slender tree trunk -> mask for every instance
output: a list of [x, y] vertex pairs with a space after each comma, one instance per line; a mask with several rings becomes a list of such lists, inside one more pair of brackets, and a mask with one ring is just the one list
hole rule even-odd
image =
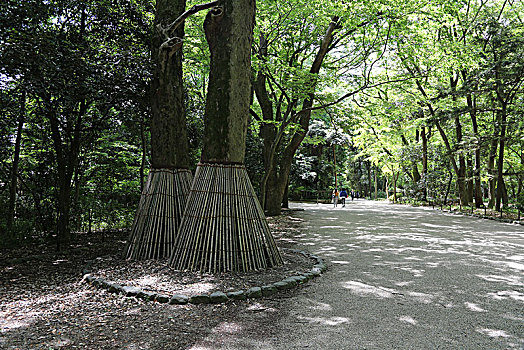
[[[481, 208], [483, 205], [483, 201], [481, 187], [481, 155], [480, 138], [478, 130], [476, 101], [469, 92], [466, 96], [466, 99], [469, 111], [470, 117], [472, 122], [473, 132], [476, 138], [478, 143], [475, 149], [475, 162], [473, 174], [474, 187], [473, 192], [473, 196], [475, 203], [476, 208]], [[465, 71], [462, 72], [464, 80], [466, 80], [466, 75]]]
[[376, 166], [374, 170], [373, 168], [373, 172], [375, 179], [375, 200], [377, 200], [378, 196], [378, 183], [377, 172], [377, 168]]
[[275, 159], [275, 151], [273, 147], [273, 143], [278, 141], [276, 141], [277, 134], [275, 126], [272, 124], [263, 124], [260, 131], [262, 136], [264, 146], [263, 149], [264, 170], [264, 174], [261, 181], [260, 188], [260, 198], [261, 206], [265, 209], [267, 209], [266, 201], [268, 200], [268, 182], [271, 176], [275, 178], [278, 164]]
[[[457, 177], [457, 181], [459, 196], [460, 201], [464, 206], [468, 204], [467, 188], [466, 179], [466, 162], [463, 151], [460, 151], [458, 156], [459, 160], [459, 164]], [[454, 119], [455, 124], [456, 140], [457, 144], [461, 147], [463, 138], [462, 125], [460, 120], [460, 116], [457, 112]], [[451, 88], [455, 93], [458, 80], [458, 77], [450, 77], [450, 84]], [[453, 101], [457, 100], [454, 94], [453, 96]]]
[[524, 145], [522, 142], [521, 144], [521, 153], [520, 157], [521, 163], [521, 169], [522, 169], [519, 176], [518, 177], [518, 186], [517, 197], [522, 193], [524, 177]]
[[[463, 173], [464, 169], [461, 165], [457, 165], [457, 163], [454, 155], [448, 138], [444, 130], [440, 124], [440, 122], [436, 121], [435, 125], [446, 147], [446, 149], [449, 155], [449, 159], [454, 171], [457, 176], [457, 184], [459, 188], [459, 194], [463, 193], [464, 185], [464, 177]], [[425, 90], [419, 80], [416, 80], [416, 83], [419, 90], [424, 97], [428, 98]], [[428, 108], [431, 116], [435, 117], [436, 115], [435, 111], [430, 103], [426, 103]], [[462, 135], [461, 129], [456, 131], [456, 135]], [[456, 126], [460, 126], [460, 120]], [[457, 119], [454, 120], [457, 122]]]
[[142, 152], [141, 160], [139, 176], [140, 176], [140, 191], [142, 192], [144, 188], [145, 169], [146, 163], [147, 152], [146, 147], [145, 124], [145, 122], [142, 118], [140, 125], [141, 147], [141, 154]]
[[15, 146], [11, 171], [10, 177], [9, 198], [8, 210], [7, 223], [7, 237], [12, 237], [12, 226], [15, 217], [16, 199], [17, 194], [18, 172], [22, 135], [25, 118], [26, 110], [26, 92], [23, 90], [20, 99], [20, 113], [18, 121], [17, 132], [15, 142]]
[[[449, 159], [457, 177], [457, 184], [458, 188], [459, 196], [463, 196], [464, 192], [464, 188], [465, 164], [463, 164], [463, 158], [461, 162], [459, 155], [459, 166], [457, 164], [451, 145], [447, 136], [439, 121], [436, 121], [435, 125], [444, 142], [447, 151], [449, 155]], [[459, 137], [462, 141], [462, 129], [459, 116], [457, 115], [455, 119], [457, 142], [459, 142]], [[428, 96], [424, 88], [419, 80], [417, 78], [416, 82], [418, 89], [427, 100]], [[457, 80], [453, 75], [450, 79], [450, 86], [453, 91], [457, 85]], [[431, 103], [426, 103], [427, 106], [431, 115], [431, 116], [435, 117], [436, 115], [435, 111]], [[408, 67], [408, 70], [413, 74], [413, 70]], [[419, 74], [420, 72], [419, 67], [415, 67]], [[461, 197], [461, 201], [465, 198]]]
[[333, 167], [334, 183], [334, 187], [337, 188], [338, 188], [337, 168], [336, 157], [335, 144], [332, 145], [333, 155]]
[[473, 173], [472, 172], [474, 168], [472, 159], [470, 155], [467, 155], [466, 160], [466, 167], [465, 194], [465, 198], [467, 203], [473, 203], [474, 187], [473, 177]]
[[[79, 108], [76, 112], [76, 116], [72, 133], [62, 136], [57, 116], [52, 111], [49, 115], [49, 119], [51, 128], [51, 134], [53, 141], [56, 156], [58, 177], [57, 182], [58, 191], [57, 198], [57, 219], [56, 224], [57, 246], [57, 250], [61, 249], [63, 245], [68, 243], [71, 239], [71, 224], [70, 220], [71, 214], [71, 202], [72, 180], [78, 164], [78, 158], [80, 153], [82, 122], [84, 114], [86, 113], [89, 105], [84, 99], [79, 104]], [[62, 138], [69, 138], [69, 143], [62, 141]]]
[[386, 198], [389, 202], [389, 179], [387, 175], [385, 177], [385, 188], [386, 194]]
[[503, 172], [504, 154], [506, 131], [507, 113], [506, 109], [507, 107], [505, 103], [502, 103], [501, 114], [501, 121], [499, 143], [498, 155], [497, 166], [497, 182], [496, 205], [496, 210], [500, 211], [501, 207], [501, 203], [503, 199], [504, 195], [504, 181]]
[[421, 130], [422, 148], [422, 175], [424, 179], [425, 183], [424, 189], [423, 192], [423, 200], [427, 200], [427, 194], [428, 172], [428, 142], [426, 133], [426, 129], [423, 125]]
[[[492, 209], [495, 206], [496, 192], [497, 176], [495, 168], [495, 162], [497, 149], [498, 145], [498, 141], [496, 135], [493, 135], [489, 151], [487, 169], [488, 174], [489, 178], [488, 183], [489, 198], [488, 207]], [[495, 133], [498, 134], [498, 132]]]
[[[82, 178], [80, 171], [81, 167], [78, 163], [74, 171], [74, 176], [73, 180], [74, 188], [74, 193], [72, 205], [73, 227], [72, 236], [73, 240], [76, 236], [76, 232], [81, 229], [81, 223], [82, 221], [80, 217], [80, 203], [79, 205], [80, 198], [80, 194]], [[80, 163], [80, 158], [79, 161]]]
[[444, 197], [444, 201], [442, 202], [446, 203], [450, 192], [452, 180], [453, 180], [453, 172], [449, 171], [449, 178], [445, 193]]
[[[267, 189], [267, 184], [270, 177], [276, 175], [276, 162], [274, 158], [276, 150], [276, 144], [278, 144], [277, 135], [277, 130], [275, 126], [271, 121], [275, 118], [274, 116], [273, 105], [268, 93], [266, 85], [267, 77], [264, 71], [260, 71], [254, 81], [253, 88], [260, 106], [262, 113], [262, 122], [260, 126], [260, 134], [263, 141], [263, 148], [262, 152], [264, 168], [264, 174], [261, 181], [260, 188], [260, 200], [262, 208], [266, 209], [266, 200], [268, 196]], [[267, 59], [268, 51], [268, 42], [263, 33], [260, 34], [260, 41], [259, 58], [263, 61]]]
[[[309, 124], [312, 111], [308, 109], [313, 106], [315, 96], [314, 93], [317, 83], [316, 77], [319, 72], [325, 57], [332, 48], [330, 45], [333, 41], [335, 32], [339, 27], [339, 18], [334, 16], [326, 32], [310, 69], [311, 78], [306, 86], [309, 92], [302, 105], [301, 112], [297, 116], [299, 129], [293, 135], [291, 139], [282, 152], [280, 158], [277, 163], [276, 156], [273, 154], [273, 164], [278, 164], [274, 166], [275, 170], [276, 180], [270, 185], [274, 188], [269, 188], [269, 182], [267, 185], [265, 198], [267, 214], [271, 216], [281, 214], [281, 205], [284, 194], [286, 184], [287, 184], [291, 167], [295, 153], [305, 137], [309, 128]], [[273, 152], [277, 152], [277, 147], [273, 143], [272, 148]], [[280, 139], [274, 141], [280, 144]], [[273, 196], [277, 196], [277, 198], [270, 198]]]
[[[412, 165], [413, 169], [413, 180], [416, 184], [417, 183], [421, 180], [420, 170], [419, 172], [418, 163], [416, 160], [414, 160]], [[416, 141], [417, 145], [419, 144], [420, 140], [420, 133], [418, 129], [416, 131]]]
[[288, 182], [285, 188], [284, 195], [283, 194], [282, 208], [289, 208], [289, 179]]
[[398, 202], [397, 201], [397, 181], [399, 176], [399, 172], [393, 172], [393, 181], [394, 193], [393, 197], [394, 199], [394, 203]]

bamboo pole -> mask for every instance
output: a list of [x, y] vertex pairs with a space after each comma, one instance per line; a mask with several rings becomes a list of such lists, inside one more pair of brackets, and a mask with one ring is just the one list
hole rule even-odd
[[188, 270], [215, 273], [230, 271], [248, 271], [281, 265], [282, 260], [266, 221], [265, 217], [249, 180], [246, 169], [243, 165], [227, 164], [199, 164], [189, 194], [181, 225], [170, 256], [169, 265], [180, 270]]
[[138, 208], [125, 251], [126, 258], [133, 259], [157, 259], [169, 256], [182, 218], [182, 212], [176, 208], [185, 206], [191, 182], [191, 174], [188, 169], [151, 169], [142, 193]]

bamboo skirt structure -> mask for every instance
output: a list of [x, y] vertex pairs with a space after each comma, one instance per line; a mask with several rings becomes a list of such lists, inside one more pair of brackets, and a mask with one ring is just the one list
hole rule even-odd
[[244, 272], [274, 267], [282, 264], [282, 259], [268, 225], [265, 216], [249, 179], [245, 166], [236, 164], [218, 164], [200, 163], [197, 168], [178, 235], [168, 265], [180, 270], [185, 270], [218, 273], [230, 271], [239, 272]]
[[135, 218], [125, 251], [126, 258], [139, 260], [148, 259], [158, 259], [170, 256], [182, 217], [192, 180], [191, 172], [186, 169], [151, 169], [147, 182], [143, 190]]

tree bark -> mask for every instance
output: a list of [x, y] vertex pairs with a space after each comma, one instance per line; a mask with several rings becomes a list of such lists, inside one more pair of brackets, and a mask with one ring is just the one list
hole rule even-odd
[[289, 208], [289, 180], [288, 178], [288, 182], [285, 188], [284, 194], [282, 202], [282, 208]]
[[279, 160], [275, 157], [274, 153], [277, 152], [274, 142], [280, 143], [279, 139], [273, 141], [271, 151], [274, 155], [270, 156], [272, 160], [270, 167], [270, 171], [275, 178], [271, 183], [268, 182], [265, 196], [266, 202], [265, 208], [269, 216], [279, 215], [281, 212], [281, 205], [284, 194], [285, 187], [288, 181], [291, 165], [296, 151], [305, 137], [309, 128], [311, 113], [310, 109], [313, 105], [315, 97], [314, 93], [317, 83], [316, 77], [320, 70], [323, 62], [331, 47], [336, 29], [340, 28], [338, 22], [339, 18], [335, 16], [328, 27], [314, 60], [310, 69], [311, 79], [305, 86], [309, 92], [302, 104], [301, 112], [295, 116], [298, 120], [299, 129], [294, 133], [282, 152]]
[[488, 158], [487, 171], [489, 177], [488, 182], [489, 199], [488, 206], [491, 210], [495, 205], [496, 195], [496, 190], [497, 176], [495, 168], [495, 161], [497, 152], [498, 144], [498, 138], [500, 125], [499, 116], [497, 113], [497, 117], [494, 122], [495, 126], [490, 145]]
[[[481, 156], [480, 137], [478, 129], [477, 114], [476, 100], [469, 91], [466, 96], [466, 100], [468, 107], [469, 113], [471, 120], [473, 129], [473, 133], [478, 143], [475, 149], [475, 161], [473, 175], [474, 187], [473, 192], [473, 196], [475, 203], [475, 208], [480, 208], [483, 206], [483, 202], [481, 186]], [[462, 72], [463, 80], [466, 81], [467, 77], [467, 73], [463, 70]]]
[[139, 175], [140, 177], [140, 191], [142, 192], [144, 189], [144, 183], [145, 171], [147, 152], [146, 148], [145, 123], [143, 119], [142, 119], [140, 123], [141, 148], [141, 159]]
[[398, 202], [397, 201], [397, 181], [399, 176], [399, 172], [393, 172], [393, 180], [394, 194], [393, 192], [394, 203]]
[[371, 188], [372, 184], [371, 169], [371, 163], [369, 162], [367, 162], [367, 167], [368, 183], [366, 191], [366, 196], [369, 196], [371, 200], [372, 186]]
[[[274, 172], [275, 163], [273, 160], [276, 151], [274, 150], [279, 142], [277, 139], [277, 130], [274, 124], [269, 122], [274, 120], [274, 116], [273, 105], [268, 93], [266, 85], [267, 75], [262, 71], [260, 71], [257, 76], [253, 85], [254, 91], [262, 111], [262, 122], [260, 126], [260, 132], [263, 142], [263, 152], [264, 174], [261, 181], [260, 188], [260, 198], [261, 206], [266, 209], [266, 199], [268, 195], [267, 190], [267, 184], [270, 176], [276, 176], [276, 169]], [[267, 40], [262, 32], [260, 36], [260, 45], [259, 56], [261, 60], [267, 59]]]
[[428, 139], [426, 134], [426, 130], [425, 126], [422, 126], [421, 130], [422, 148], [422, 175], [424, 179], [425, 183], [424, 189], [423, 192], [423, 200], [427, 200], [427, 194], [428, 172]]
[[[155, 68], [151, 87], [152, 95], [151, 106], [152, 110], [151, 129], [151, 166], [156, 169], [189, 169], [189, 157], [186, 124], [182, 68], [182, 58], [181, 41], [171, 46], [160, 48], [165, 39], [158, 30], [153, 37], [152, 46], [152, 56]], [[185, 0], [157, 0], [155, 20], [156, 25], [165, 25], [184, 12], [186, 4]], [[179, 39], [184, 37], [184, 26], [180, 25], [174, 33]]]
[[504, 187], [503, 166], [504, 158], [504, 154], [506, 131], [507, 113], [506, 109], [507, 107], [505, 103], [502, 103], [501, 110], [501, 119], [500, 117], [501, 122], [500, 131], [499, 144], [497, 164], [497, 184], [496, 199], [495, 208], [497, 211], [501, 211], [501, 206], [504, 196], [505, 198]]
[[143, 123], [141, 127], [142, 159], [140, 172], [142, 193], [133, 224], [124, 253], [127, 259], [159, 259], [170, 256], [177, 236], [185, 207], [192, 178], [189, 170], [189, 158], [184, 97], [182, 62], [182, 39], [184, 35], [184, 26], [182, 22], [174, 31], [168, 31], [173, 37], [165, 38], [166, 32], [157, 28], [165, 28], [185, 11], [186, 0], [156, 0], [155, 25], [157, 29], [153, 36], [152, 59], [155, 67], [151, 87], [151, 162], [152, 168], [149, 173], [146, 184], [143, 184], [144, 167], [146, 159], [146, 147]]
[[377, 200], [378, 196], [378, 182], [377, 173], [377, 169], [375, 166], [373, 173], [374, 171], [374, 199]]
[[[239, 1], [236, 5], [229, 1], [219, 1], [219, 5], [208, 13], [204, 22], [204, 28], [211, 55], [208, 91], [204, 116], [205, 127], [201, 162], [213, 163], [243, 164], [244, 160], [251, 86], [250, 80], [251, 74], [250, 66], [251, 58], [252, 29], [254, 21], [254, 1]], [[251, 35], [235, 32], [238, 31], [245, 31]], [[247, 11], [245, 15], [241, 15], [241, 11]]]
[[[77, 169], [79, 155], [81, 143], [81, 134], [83, 117], [88, 109], [89, 103], [83, 99], [79, 104], [78, 110], [74, 112], [76, 116], [71, 132], [66, 130], [62, 133], [60, 127], [58, 118], [55, 113], [50, 108], [49, 118], [51, 129], [51, 134], [55, 150], [58, 177], [57, 184], [58, 185], [56, 230], [57, 240], [57, 250], [61, 249], [63, 245], [68, 243], [71, 239], [71, 227], [70, 218], [72, 182], [74, 173]], [[69, 138], [69, 142], [61, 141]]]
[[[459, 163], [457, 177], [457, 182], [459, 194], [459, 199], [463, 206], [468, 204], [467, 188], [466, 179], [466, 161], [464, 156], [464, 152], [459, 152]], [[462, 148], [463, 133], [462, 130], [462, 125], [460, 119], [460, 115], [457, 113], [455, 113], [454, 121], [455, 123], [455, 133], [457, 145]], [[456, 103], [456, 89], [459, 77], [452, 76], [450, 79], [450, 87], [453, 93], [452, 96], [452, 100]]]
[[472, 157], [469, 154], [466, 161], [467, 166], [466, 170], [466, 197], [467, 203], [473, 203], [474, 199], [474, 192], [475, 188], [473, 172], [474, 172], [474, 169]]
[[7, 237], [12, 237], [12, 226], [15, 217], [16, 199], [17, 194], [18, 172], [22, 134], [25, 119], [26, 109], [26, 92], [23, 90], [20, 99], [20, 113], [19, 117], [15, 142], [15, 146], [11, 171], [10, 177], [9, 198], [8, 210], [7, 223]]
[[208, 13], [204, 22], [204, 28], [211, 55], [210, 73], [204, 118], [205, 125], [204, 144], [200, 163], [197, 168], [178, 235], [169, 261], [169, 265], [178, 269], [216, 273], [228, 271], [249, 271], [282, 265], [282, 259], [270, 231], [262, 209], [250, 182], [244, 165], [245, 145], [250, 99], [251, 49], [255, 12], [255, 0], [222, 0]]

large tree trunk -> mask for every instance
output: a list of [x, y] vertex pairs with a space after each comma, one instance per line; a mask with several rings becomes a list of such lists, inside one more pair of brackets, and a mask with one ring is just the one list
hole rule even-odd
[[282, 260], [244, 166], [245, 145], [250, 99], [251, 49], [255, 11], [255, 0], [221, 0], [206, 16], [204, 28], [211, 55], [209, 83], [204, 118], [205, 126], [203, 151], [189, 195], [185, 212], [169, 263], [177, 269], [218, 273], [226, 271], [249, 271], [282, 265]]
[[[181, 44], [160, 48], [165, 38], [156, 30], [153, 39], [152, 57], [155, 69], [151, 88], [151, 106], [152, 110], [151, 131], [151, 163], [153, 168], [178, 169], [189, 169], [189, 163], [184, 96], [182, 66], [182, 51]], [[163, 26], [177, 18], [185, 9], [185, 0], [157, 0], [155, 24]], [[184, 25], [179, 25], [174, 34], [179, 38], [184, 38]]]
[[[184, 97], [182, 66], [182, 39], [184, 35], [184, 27], [182, 23], [173, 33], [177, 40], [173, 39], [170, 45], [162, 45], [166, 39], [159, 29], [154, 32], [152, 46], [152, 58], [155, 68], [151, 88], [151, 162], [152, 168], [149, 173], [147, 182], [143, 189], [135, 218], [125, 250], [125, 256], [130, 259], [158, 259], [170, 256], [177, 235], [191, 182], [191, 174], [189, 170], [189, 160]], [[156, 0], [155, 28], [165, 28], [185, 11], [185, 0]], [[144, 153], [142, 162], [145, 163]]]

